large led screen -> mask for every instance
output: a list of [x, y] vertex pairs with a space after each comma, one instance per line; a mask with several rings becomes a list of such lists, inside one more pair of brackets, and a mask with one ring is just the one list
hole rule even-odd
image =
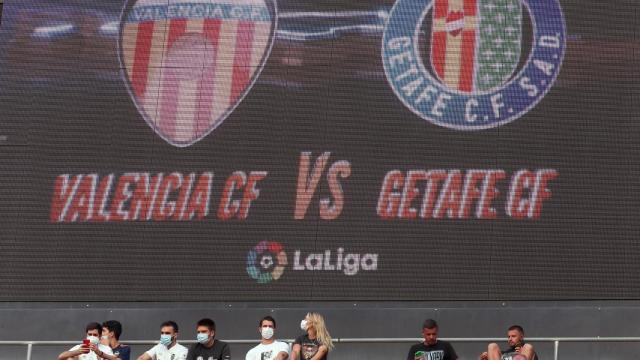
[[640, 96], [640, 6], [637, 1], [545, 0], [129, 0], [6, 0], [0, 38], [0, 301], [207, 301], [640, 299]]

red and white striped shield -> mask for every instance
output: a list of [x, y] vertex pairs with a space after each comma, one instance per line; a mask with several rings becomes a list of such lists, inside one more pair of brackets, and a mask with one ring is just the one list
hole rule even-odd
[[476, 0], [435, 0], [433, 14], [433, 22], [431, 56], [432, 64], [437, 75], [443, 83], [450, 88], [468, 92], [472, 91], [473, 87], [475, 47], [476, 43], [476, 33], [477, 11]]
[[431, 62], [435, 73], [441, 82], [449, 88], [467, 93], [485, 91], [499, 86], [511, 76], [516, 69], [520, 58], [522, 38], [522, 5], [520, 0], [434, 0], [431, 45]]
[[274, 0], [137, 0], [128, 4], [123, 12], [120, 35], [120, 59], [130, 93], [139, 111], [147, 122], [161, 137], [174, 146], [184, 147], [199, 141], [224, 121], [251, 88], [265, 63], [273, 43], [276, 21], [276, 10]]

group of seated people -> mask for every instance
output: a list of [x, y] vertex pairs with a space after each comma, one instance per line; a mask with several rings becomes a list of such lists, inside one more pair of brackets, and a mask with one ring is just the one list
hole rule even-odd
[[[276, 320], [269, 315], [260, 319], [257, 330], [261, 337], [260, 343], [246, 353], [244, 360], [327, 360], [329, 351], [334, 348], [333, 341], [325, 325], [323, 317], [319, 313], [309, 312], [299, 324], [304, 333], [296, 339], [292, 347], [287, 343], [275, 339]], [[205, 318], [196, 323], [196, 343], [189, 348], [179, 344], [177, 340], [179, 329], [175, 321], [166, 321], [161, 324], [159, 343], [140, 355], [136, 360], [231, 360], [231, 352], [229, 344], [215, 338], [216, 326], [213, 320]], [[122, 324], [114, 319], [100, 324], [96, 322], [89, 323], [86, 327], [86, 338], [83, 342], [60, 354], [57, 360], [131, 360], [131, 348], [119, 342], [122, 331]], [[411, 347], [406, 360], [457, 360], [458, 356], [450, 343], [438, 340], [438, 323], [432, 319], [426, 319], [423, 324], [422, 333], [424, 341]], [[524, 329], [520, 326], [514, 325], [508, 328], [507, 336], [508, 348], [502, 351], [496, 343], [489, 344], [487, 350], [479, 355], [478, 360], [538, 360], [532, 345], [524, 342]]]
[[[261, 338], [261, 342], [246, 353], [245, 360], [283, 360], [290, 359], [294, 360], [327, 359], [327, 353], [333, 349], [333, 341], [325, 326], [323, 317], [319, 314], [311, 312], [302, 320], [300, 326], [304, 333], [296, 339], [291, 348], [288, 343], [275, 340], [276, 320], [270, 316], [266, 316], [259, 320], [258, 328]], [[216, 326], [213, 320], [206, 318], [196, 322], [196, 343], [189, 348], [179, 344], [177, 340], [179, 328], [175, 321], [166, 321], [161, 324], [159, 343], [139, 356], [136, 360], [231, 360], [230, 346], [225, 342], [215, 338]], [[122, 332], [122, 324], [114, 319], [100, 324], [96, 322], [89, 323], [86, 327], [86, 338], [83, 342], [60, 354], [57, 360], [131, 360], [131, 350], [129, 346], [120, 343], [119, 339]]]
[[[423, 322], [422, 333], [424, 341], [411, 347], [407, 356], [407, 360], [455, 360], [459, 359], [454, 349], [450, 343], [438, 340], [438, 325], [436, 321], [432, 319], [428, 319]], [[537, 355], [532, 345], [524, 342], [524, 330], [522, 326], [516, 325], [508, 327], [507, 336], [507, 341], [508, 347], [502, 351], [497, 343], [488, 344], [487, 351], [481, 353], [478, 357], [478, 360], [538, 360]]]

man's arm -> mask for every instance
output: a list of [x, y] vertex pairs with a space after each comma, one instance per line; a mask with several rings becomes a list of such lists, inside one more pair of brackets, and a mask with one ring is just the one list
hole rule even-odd
[[273, 350], [276, 354], [274, 360], [285, 360], [289, 359], [290, 346], [287, 342], [278, 341], [274, 343], [274, 347]]
[[231, 359], [231, 355], [230, 348], [229, 344], [225, 344], [225, 345], [222, 350], [221, 355], [221, 359], [224, 360], [229, 360]]
[[153, 360], [149, 354], [147, 354], [146, 352], [144, 353], [137, 358], [137, 360]]
[[98, 345], [91, 344], [90, 347], [90, 351], [93, 351], [99, 358], [109, 360], [121, 360], [120, 358], [114, 355], [112, 354], [114, 353], [106, 352], [102, 351]]
[[190, 346], [187, 354], [186, 360], [195, 360], [195, 345], [197, 344], [194, 344]]
[[65, 351], [58, 356], [58, 360], [76, 360], [77, 358], [77, 351]]
[[253, 354], [252, 356], [252, 350], [254, 349], [250, 349], [246, 354], [245, 356], [245, 360], [253, 360], [254, 358]]
[[75, 360], [78, 355], [83, 354], [89, 353], [89, 348], [80, 346], [80, 347], [74, 350], [69, 350], [62, 353], [58, 356], [58, 360]]
[[411, 347], [407, 356], [407, 360], [415, 360], [415, 346], [411, 346]]
[[75, 359], [76, 355], [77, 357], [76, 351], [65, 351], [58, 356], [58, 360], [70, 360]]
[[519, 353], [525, 356], [528, 360], [532, 360], [535, 353], [533, 346], [529, 344], [526, 344], [520, 348]]
[[100, 358], [108, 360], [121, 360], [120, 358], [114, 355], [110, 355], [103, 352], [101, 352], [100, 355], [97, 354]]

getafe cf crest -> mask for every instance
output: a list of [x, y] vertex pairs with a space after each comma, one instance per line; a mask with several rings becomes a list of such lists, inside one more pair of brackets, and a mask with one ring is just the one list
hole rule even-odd
[[418, 116], [438, 125], [459, 130], [474, 130], [495, 127], [512, 121], [524, 115], [542, 99], [552, 86], [559, 72], [564, 57], [566, 38], [566, 28], [562, 11], [557, 0], [398, 0], [391, 11], [383, 36], [382, 55], [387, 79], [399, 99]]
[[125, 7], [121, 20], [119, 48], [122, 73], [132, 98], [142, 116], [155, 132], [172, 145], [181, 147], [188, 146], [200, 140], [222, 123], [239, 104], [255, 82], [268, 57], [273, 43], [276, 24], [276, 8], [274, 0], [132, 0]]

